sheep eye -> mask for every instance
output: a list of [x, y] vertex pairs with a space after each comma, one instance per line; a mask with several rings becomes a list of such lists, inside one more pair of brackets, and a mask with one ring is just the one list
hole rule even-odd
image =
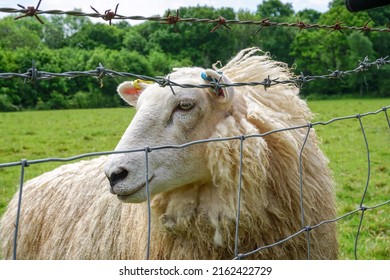
[[188, 110], [192, 109], [194, 105], [193, 102], [189, 101], [181, 101], [179, 105], [179, 108], [182, 110]]

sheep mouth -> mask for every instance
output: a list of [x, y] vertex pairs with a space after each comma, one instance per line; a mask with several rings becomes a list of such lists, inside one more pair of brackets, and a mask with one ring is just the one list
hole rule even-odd
[[[144, 182], [134, 188], [132, 188], [129, 192], [121, 194], [117, 194], [118, 199], [122, 201], [126, 201], [127, 200], [135, 194], [142, 190], [146, 188], [146, 182]], [[148, 184], [150, 184], [154, 178], [154, 175], [152, 175], [148, 181]]]

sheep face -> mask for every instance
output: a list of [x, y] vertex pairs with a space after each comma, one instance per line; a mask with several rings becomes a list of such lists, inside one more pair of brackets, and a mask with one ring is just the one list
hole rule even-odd
[[[156, 147], [166, 145], [178, 145], [197, 140], [209, 138], [214, 128], [220, 121], [228, 116], [232, 106], [233, 98], [233, 88], [225, 88], [216, 92], [209, 88], [187, 88], [173, 87], [173, 91], [169, 86], [164, 87], [154, 84], [150, 85], [146, 83], [136, 81], [122, 83], [118, 88], [119, 95], [128, 103], [136, 107], [137, 113], [116, 147], [116, 151], [120, 151], [150, 147]], [[123, 202], [137, 203], [145, 201], [147, 197], [146, 188], [146, 180], [148, 180], [151, 196], [160, 193], [193, 183], [203, 183], [210, 180], [210, 173], [207, 167], [206, 144], [198, 144], [180, 149], [155, 149], [148, 153], [148, 179], [145, 174], [146, 151], [111, 155], [104, 171], [110, 182], [110, 191], [114, 194]], [[213, 78], [223, 83], [231, 83], [227, 78], [212, 70], [206, 70], [198, 68], [182, 68], [171, 74], [169, 78], [173, 81], [182, 84], [194, 84], [211, 83], [205, 76]]]

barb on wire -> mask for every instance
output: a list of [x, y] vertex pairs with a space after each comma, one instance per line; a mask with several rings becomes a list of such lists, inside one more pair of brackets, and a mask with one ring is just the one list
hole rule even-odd
[[385, 56], [387, 57], [377, 59], [375, 62], [377, 67], [377, 69], [379, 69], [383, 66], [388, 63], [388, 60], [386, 60], [390, 57], [389, 56]]
[[368, 25], [371, 21], [371, 19], [370, 19], [368, 20], [367, 20], [365, 24], [363, 26], [359, 33], [365, 32], [369, 32], [371, 29], [372, 28], [368, 27]]
[[277, 78], [272, 80], [270, 79], [270, 75], [268, 75], [268, 77], [263, 80], [264, 90], [268, 90], [266, 89], [270, 87], [273, 85], [274, 82], [274, 84], [278, 82], [276, 81], [280, 78]]
[[[102, 13], [101, 15], [102, 19], [107, 20], [105, 21], [109, 21], [109, 25], [113, 24], [111, 23], [112, 19], [114, 19], [117, 13], [118, 8], [119, 4], [119, 3], [116, 5], [115, 12], [111, 11], [111, 9], [106, 10], [103, 15]], [[94, 7], [90, 6], [92, 10], [93, 10], [98, 14], [100, 14]]]
[[257, 34], [265, 27], [271, 26], [271, 21], [267, 18], [263, 19], [262, 19], [259, 24], [260, 25], [262, 26], [256, 31], [256, 35]]
[[34, 16], [41, 24], [45, 24], [44, 23], [38, 16], [37, 13], [42, 0], [39, 0], [39, 1], [36, 8], [33, 6], [29, 6], [26, 8], [23, 6], [19, 4], [16, 4], [20, 7], [24, 10], [25, 10], [24, 15], [14, 18], [14, 20], [16, 20], [20, 19], [24, 17], [30, 16], [30, 17]]
[[370, 63], [367, 55], [362, 61], [360, 59], [359, 61], [358, 68], [357, 66], [357, 71], [363, 71], [367, 70], [370, 66]]
[[[37, 82], [38, 81], [39, 73], [37, 69], [36, 70], [35, 62], [36, 61], [32, 60], [32, 67], [26, 72], [29, 74], [31, 78], [29, 80], [33, 83]], [[28, 79], [25, 79], [25, 83], [27, 80]]]
[[104, 86], [103, 81], [103, 79], [106, 74], [106, 70], [102, 64], [100, 62], [99, 65], [96, 69], [97, 72], [98, 70], [98, 74], [97, 79], [98, 79], [100, 83], [100, 87], [102, 88]]
[[338, 32], [343, 33], [342, 29], [343, 29], [342, 25], [341, 25], [342, 23], [338, 21], [333, 25], [332, 29], [328, 32], [328, 34], [333, 32], [336, 31], [340, 31]]
[[305, 23], [301, 21], [298, 21], [297, 24], [298, 29], [299, 27], [299, 31], [300, 33], [303, 29], [307, 29], [308, 28], [308, 24]]
[[177, 95], [176, 94], [171, 83], [170, 79], [170, 75], [168, 75], [166, 79], [163, 79], [163, 82], [162, 82], [158, 84], [162, 87], [169, 86], [171, 90], [173, 95]]
[[342, 81], [342, 79], [341, 79], [343, 76], [345, 72], [340, 70], [332, 70], [328, 69], [329, 72], [330, 70], [331, 74], [329, 76], [332, 78], [336, 78]]
[[217, 21], [217, 25], [209, 32], [214, 32], [223, 26], [226, 29], [230, 30], [231, 28], [226, 24], [226, 20], [225, 18], [220, 16], [219, 19], [215, 20]]
[[177, 32], [178, 32], [177, 26], [176, 25], [180, 20], [179, 14], [179, 10], [177, 8], [176, 13], [176, 15], [170, 15], [170, 11], [168, 11], [166, 18], [165, 16], [165, 21], [160, 21], [161, 24], [166, 24], [173, 25], [174, 31]]

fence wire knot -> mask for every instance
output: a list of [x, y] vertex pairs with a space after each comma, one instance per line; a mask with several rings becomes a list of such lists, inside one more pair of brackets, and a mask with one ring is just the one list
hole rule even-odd
[[[27, 74], [30, 76], [30, 80], [33, 84], [34, 83], [38, 81], [39, 73], [35, 66], [35, 62], [36, 61], [32, 60], [32, 66], [29, 70], [28, 68]], [[26, 82], [26, 79], [25, 80]]]
[[301, 29], [307, 29], [309, 25], [301, 21], [298, 21], [296, 26], [299, 28], [299, 32], [303, 30]]
[[16, 4], [20, 7], [25, 10], [26, 10], [25, 14], [21, 16], [14, 18], [14, 20], [17, 20], [25, 17], [30, 16], [30, 17], [35, 16], [36, 19], [42, 24], [44, 24], [44, 22], [38, 17], [37, 12], [42, 0], [39, 0], [39, 1], [36, 8], [33, 6], [29, 6], [26, 8], [23, 6], [19, 4]]
[[[271, 80], [269, 74], [268, 77], [264, 79], [262, 83], [264, 87], [264, 90], [268, 90], [266, 89], [272, 86], [272, 82], [273, 80]], [[275, 81], [279, 79], [278, 78], [274, 80]]]
[[365, 24], [363, 26], [360, 31], [360, 33], [364, 32], [368, 32], [372, 30], [371, 29], [368, 25], [368, 23], [372, 20], [370, 19], [368, 20], [367, 20]]
[[178, 32], [177, 28], [176, 27], [176, 23], [180, 21], [179, 12], [178, 8], [176, 11], [176, 15], [170, 15], [170, 11], [169, 10], [165, 19], [165, 22], [159, 22], [162, 24], [168, 24], [173, 25], [174, 31], [177, 32]]
[[328, 34], [333, 32], [336, 31], [340, 31], [338, 32], [343, 33], [342, 30], [341, 22], [337, 21], [331, 28], [333, 29], [329, 31]]
[[304, 231], [308, 232], [312, 230], [312, 226], [305, 226], [304, 229]]
[[267, 18], [265, 18], [261, 20], [259, 24], [262, 26], [256, 31], [256, 35], [257, 34], [265, 27], [267, 27], [271, 25], [271, 21]]
[[114, 19], [117, 13], [118, 8], [119, 4], [119, 3], [116, 5], [115, 12], [111, 11], [111, 9], [106, 10], [104, 13], [105, 14], [100, 14], [94, 7], [90, 6], [92, 10], [94, 10], [98, 15], [99, 13], [100, 17], [106, 21], [109, 21], [109, 25], [113, 24], [111, 23], [112, 19]]
[[357, 72], [361, 71], [365, 71], [369, 69], [370, 65], [369, 60], [367, 55], [363, 60], [364, 61], [359, 60], [359, 63], [357, 68]]
[[331, 72], [330, 77], [333, 78], [337, 78], [341, 80], [342, 80], [341, 77], [343, 77], [344, 73], [344, 71], [338, 70], [328, 70]]
[[168, 75], [167, 78], [163, 77], [161, 81], [157, 83], [161, 86], [159, 87], [164, 87], [169, 86], [173, 94], [173, 95], [177, 95], [176, 94], [173, 88], [172, 84], [170, 80], [170, 75]]
[[387, 58], [390, 56], [385, 56], [387, 57], [377, 59], [375, 62], [377, 66], [377, 69], [379, 69], [383, 66], [388, 63]]
[[310, 81], [306, 78], [308, 77], [304, 75], [302, 71], [300, 74], [300, 76], [299, 74], [296, 78], [296, 84], [301, 90], [303, 86], [303, 85], [308, 82]]
[[29, 167], [30, 164], [28, 163], [27, 159], [22, 159], [21, 162], [21, 166], [25, 167]]
[[103, 63], [99, 63], [99, 65], [96, 69], [96, 70], [98, 73], [97, 79], [98, 79], [100, 83], [100, 87], [102, 88], [104, 84], [103, 83], [103, 79], [106, 74], [106, 70], [102, 64]]
[[226, 20], [224, 17], [220, 16], [218, 20], [215, 21], [217, 21], [217, 25], [209, 32], [214, 32], [219, 29], [219, 28], [223, 26], [227, 29], [229, 30], [231, 29], [228, 25], [227, 27]]

